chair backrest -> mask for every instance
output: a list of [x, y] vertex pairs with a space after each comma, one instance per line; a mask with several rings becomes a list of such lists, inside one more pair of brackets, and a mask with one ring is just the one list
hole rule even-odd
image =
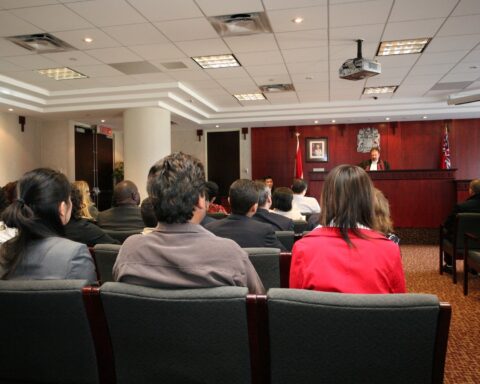
[[[456, 215], [455, 227], [456, 239], [456, 246], [457, 250], [464, 248], [464, 234], [467, 232], [480, 237], [480, 213], [460, 213]], [[478, 244], [476, 245], [472, 244], [473, 248], [470, 249], [478, 249]]]
[[106, 283], [99, 289], [106, 316], [111, 337], [115, 361], [117, 384], [128, 383], [251, 383], [250, 357], [246, 305], [247, 287], [223, 287], [189, 290], [164, 290], [131, 285], [122, 283]]
[[286, 249], [287, 251], [291, 252], [295, 239], [295, 235], [294, 231], [275, 231], [275, 234], [279, 240]]
[[278, 288], [282, 287], [281, 283], [280, 260], [280, 249], [276, 248], [256, 247], [258, 248], [243, 248], [248, 254], [249, 258], [258, 274], [266, 290], [273, 288]]
[[295, 234], [299, 233], [303, 233], [306, 229], [307, 230], [308, 223], [304, 220], [293, 220], [294, 226], [294, 232]]
[[229, 215], [222, 212], [213, 212], [211, 213], [207, 213], [208, 216], [217, 220], [222, 219], [228, 216]]
[[97, 274], [101, 283], [114, 281], [112, 273], [113, 268], [121, 246], [113, 244], [97, 244], [93, 249], [95, 256], [94, 258], [95, 260], [97, 270]]
[[136, 234], [140, 234], [142, 231], [142, 229], [132, 230], [118, 230], [104, 229], [102, 228], [104, 232], [110, 236], [114, 239], [119, 241], [122, 244], [128, 237]]
[[421, 294], [390, 294], [372, 295], [332, 293], [290, 289], [273, 289], [268, 292], [268, 310], [271, 384], [288, 383], [366, 383], [373, 384], [438, 383], [442, 383], [450, 318], [450, 304], [440, 304], [436, 296]]
[[86, 384], [99, 382], [95, 348], [82, 296], [82, 288], [88, 285], [84, 280], [9, 280], [0, 282], [0, 330], [0, 382], [47, 383], [79, 383]]

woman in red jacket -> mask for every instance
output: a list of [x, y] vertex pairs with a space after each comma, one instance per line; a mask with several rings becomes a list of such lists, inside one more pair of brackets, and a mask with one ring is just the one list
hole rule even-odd
[[349, 293], [406, 293], [405, 281], [400, 252], [398, 245], [388, 239], [384, 235], [373, 230], [375, 221], [373, 204], [374, 194], [372, 182], [366, 172], [359, 167], [351, 165], [340, 165], [331, 170], [325, 181], [321, 199], [320, 226], [295, 243], [292, 253], [292, 260], [290, 276], [290, 288]]

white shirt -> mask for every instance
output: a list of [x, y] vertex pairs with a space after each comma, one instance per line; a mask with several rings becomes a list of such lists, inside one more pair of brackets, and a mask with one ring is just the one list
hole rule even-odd
[[371, 171], [377, 171], [378, 169], [377, 164], [378, 166], [378, 161], [372, 161], [369, 169]]
[[301, 212], [293, 208], [289, 211], [281, 211], [277, 209], [275, 209], [272, 211], [271, 212], [287, 217], [293, 220], [305, 220], [305, 216], [302, 215]]
[[0, 244], [1, 244], [16, 236], [17, 235], [17, 231], [16, 228], [10, 228], [6, 227], [2, 220], [1, 222], [0, 220]]
[[318, 201], [313, 197], [301, 196], [303, 195], [298, 194], [294, 194], [293, 197], [292, 205], [292, 209], [299, 211], [301, 213], [320, 213], [320, 207]]

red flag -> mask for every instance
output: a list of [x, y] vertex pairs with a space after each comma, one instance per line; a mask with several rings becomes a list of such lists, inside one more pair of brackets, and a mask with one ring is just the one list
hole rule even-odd
[[450, 169], [451, 167], [450, 151], [449, 147], [448, 128], [446, 127], [443, 135], [441, 147], [440, 168], [443, 169]]
[[298, 178], [303, 179], [303, 169], [302, 156], [299, 143], [299, 137], [300, 133], [296, 132], [297, 143], [296, 150], [295, 169], [295, 178]]

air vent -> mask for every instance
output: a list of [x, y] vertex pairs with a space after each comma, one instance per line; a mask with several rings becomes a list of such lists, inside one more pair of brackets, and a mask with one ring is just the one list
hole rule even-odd
[[75, 48], [71, 46], [67, 43], [52, 35], [47, 33], [41, 34], [24, 35], [7, 37], [7, 39], [16, 44], [30, 51], [38, 53], [46, 53], [61, 52], [65, 51], [74, 50]]
[[127, 75], [136, 75], [140, 74], [157, 73], [162, 71], [150, 63], [146, 61], [140, 62], [132, 62], [116, 63], [110, 64], [110, 66], [123, 73]]
[[234, 36], [255, 34], [264, 33], [271, 33], [272, 29], [268, 20], [264, 12], [256, 12], [254, 13], [247, 13], [228, 15], [216, 16], [208, 18], [214, 28], [221, 37], [228, 36]]
[[160, 63], [165, 69], [169, 70], [180, 69], [185, 69], [189, 67], [183, 63], [184, 62], [178, 61], [176, 62], [170, 62]]
[[295, 91], [293, 84], [271, 84], [267, 85], [263, 85], [259, 87], [262, 92], [265, 93], [269, 93], [267, 92], [274, 93], [290, 91]]

